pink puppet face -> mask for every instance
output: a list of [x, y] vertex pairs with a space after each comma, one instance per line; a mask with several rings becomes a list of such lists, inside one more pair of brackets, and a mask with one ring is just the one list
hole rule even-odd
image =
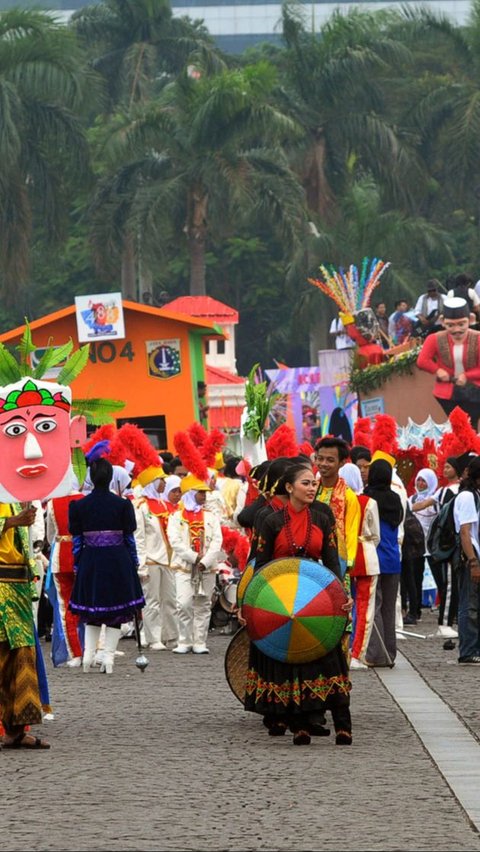
[[84, 427], [83, 418], [70, 419], [71, 393], [70, 388], [49, 382], [42, 382], [27, 377], [16, 383], [0, 389], [0, 502], [42, 500], [70, 493], [72, 483], [71, 472], [71, 446], [80, 446], [84, 439]]

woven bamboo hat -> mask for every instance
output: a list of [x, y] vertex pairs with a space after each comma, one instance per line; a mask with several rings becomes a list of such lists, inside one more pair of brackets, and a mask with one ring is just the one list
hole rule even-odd
[[245, 627], [241, 627], [236, 633], [229, 644], [225, 657], [225, 672], [227, 681], [232, 691], [236, 697], [242, 704], [244, 703], [247, 677], [250, 645], [250, 641]]

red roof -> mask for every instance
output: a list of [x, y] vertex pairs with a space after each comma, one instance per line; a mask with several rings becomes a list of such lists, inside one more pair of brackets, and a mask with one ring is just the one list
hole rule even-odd
[[226, 370], [216, 367], [206, 365], [206, 375], [207, 385], [224, 385], [228, 384], [245, 385], [245, 379]]
[[239, 319], [238, 311], [223, 303], [209, 296], [185, 296], [177, 298], [163, 306], [163, 308], [190, 316], [207, 318], [211, 321], [222, 323], [238, 323]]

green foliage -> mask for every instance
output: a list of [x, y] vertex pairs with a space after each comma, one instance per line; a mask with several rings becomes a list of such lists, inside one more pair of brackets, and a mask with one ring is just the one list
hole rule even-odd
[[87, 364], [88, 360], [90, 346], [87, 344], [78, 349], [68, 359], [65, 364], [61, 369], [56, 381], [60, 384], [65, 384], [69, 385], [82, 371]]
[[1, 342], [0, 344], [0, 384], [5, 385], [15, 383], [21, 379], [23, 374], [21, 371], [20, 366], [17, 360]]
[[247, 418], [243, 428], [245, 436], [254, 443], [258, 441], [262, 435], [269, 415], [278, 398], [279, 394], [268, 391], [268, 384], [266, 380], [260, 381], [255, 381], [260, 365], [258, 362], [251, 369], [248, 375], [245, 387], [245, 394], [247, 413]]
[[87, 423], [90, 425], [100, 426], [105, 424], [115, 422], [115, 415], [125, 407], [125, 402], [119, 400], [94, 398], [88, 399], [81, 399], [75, 398], [72, 403], [72, 414], [86, 417]]
[[19, 345], [16, 347], [19, 353], [19, 368], [21, 376], [28, 376], [31, 370], [30, 359], [30, 355], [36, 348], [32, 339], [30, 326], [27, 320], [25, 318], [25, 328]]
[[373, 365], [359, 369], [354, 368], [351, 373], [349, 381], [349, 386], [352, 391], [357, 393], [370, 391], [381, 386], [390, 378], [394, 375], [414, 374], [412, 369], [416, 362], [418, 355], [418, 348], [417, 348], [401, 354], [379, 365]]
[[[145, 274], [163, 301], [197, 287], [240, 310], [237, 359], [239, 371], [247, 372], [253, 357], [264, 365], [276, 358], [292, 365], [305, 364], [327, 340], [328, 324], [336, 308], [305, 283], [323, 261], [341, 265], [364, 255], [381, 256], [392, 263], [377, 292], [390, 309], [401, 295], [413, 302], [432, 275], [442, 282], [460, 270], [479, 278], [480, 238], [480, 0], [473, 0], [469, 25], [460, 27], [426, 10], [408, 8], [335, 14], [315, 33], [303, 3], [287, 2], [283, 8], [283, 45], [260, 44], [236, 58], [223, 56], [201, 23], [173, 16], [169, 0], [102, 0], [75, 13], [69, 27], [58, 24], [45, 12], [14, 9], [2, 15], [0, 32], [0, 286], [3, 296], [0, 331], [72, 303], [74, 295], [118, 289], [121, 273], [125, 293], [138, 297]], [[0, 349], [0, 374], [12, 377], [16, 368]], [[124, 274], [130, 251], [133, 271], [129, 279]], [[19, 369], [24, 375], [29, 355], [24, 356]]]
[[73, 341], [71, 340], [62, 346], [54, 347], [52, 345], [52, 340], [50, 339], [46, 347], [48, 347], [42, 356], [38, 364], [32, 374], [34, 378], [41, 379], [45, 373], [53, 367], [57, 365], [70, 356], [73, 348]]
[[80, 488], [81, 488], [84, 482], [87, 470], [87, 466], [85, 457], [83, 452], [80, 447], [73, 448], [71, 453], [73, 470], [78, 481]]

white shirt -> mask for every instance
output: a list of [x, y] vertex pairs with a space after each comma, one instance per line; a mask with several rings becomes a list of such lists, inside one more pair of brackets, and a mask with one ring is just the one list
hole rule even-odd
[[454, 512], [454, 519], [456, 532], [459, 533], [462, 525], [471, 524], [470, 534], [473, 547], [478, 555], [480, 555], [479, 534], [479, 514], [477, 510], [473, 493], [469, 491], [462, 491], [455, 497]]
[[465, 370], [463, 363], [463, 343], [453, 344], [454, 377], [457, 377], [462, 374]]
[[[468, 289], [468, 297], [471, 299], [473, 307], [476, 307], [480, 305], [480, 297], [479, 292], [477, 289], [479, 281], [476, 286], [475, 284], [475, 289], [471, 288]], [[455, 294], [453, 289], [448, 291], [448, 297], [454, 297]]]
[[330, 327], [330, 333], [335, 335], [335, 345], [336, 349], [343, 349], [355, 347], [355, 342], [351, 339], [345, 331], [344, 326], [340, 318], [337, 318], [332, 320]]
[[[429, 316], [432, 311], [439, 310], [440, 302], [438, 297], [435, 298], [427, 297], [426, 306], [426, 316]], [[422, 309], [423, 301], [425, 294], [422, 294], [418, 299], [415, 307], [414, 312], [416, 316], [420, 315], [422, 313]]]

